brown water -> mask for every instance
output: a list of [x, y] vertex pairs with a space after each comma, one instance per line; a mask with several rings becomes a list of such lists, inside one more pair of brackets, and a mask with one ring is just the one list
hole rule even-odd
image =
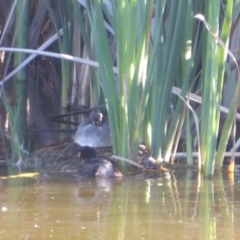
[[154, 179], [147, 179], [143, 175], [131, 176], [125, 176], [122, 180], [102, 178], [94, 179], [82, 179], [71, 176], [56, 174], [43, 174], [32, 177], [26, 175], [14, 178], [0, 179], [0, 239], [99, 239], [137, 239], [178, 239], [240, 239], [240, 231], [239, 227], [240, 217], [240, 178], [235, 174], [235, 181], [219, 174], [211, 181], [201, 179], [196, 172], [187, 171], [173, 173], [165, 173]]

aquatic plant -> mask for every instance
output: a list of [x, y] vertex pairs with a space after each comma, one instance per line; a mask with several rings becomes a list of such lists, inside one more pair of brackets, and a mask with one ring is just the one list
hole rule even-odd
[[[71, 71], [61, 68], [64, 79], [53, 99], [58, 99], [60, 89], [63, 102], [77, 103], [77, 95], [92, 99], [85, 102], [94, 103], [102, 102], [102, 95], [106, 103], [109, 119], [113, 142], [114, 154], [129, 158], [136, 159], [137, 149], [139, 141], [145, 141], [153, 156], [160, 160], [169, 161], [178, 155], [179, 145], [184, 146], [184, 150], [187, 154], [187, 165], [194, 166], [193, 156], [198, 156], [198, 169], [204, 168], [205, 176], [212, 176], [215, 166], [222, 166], [227, 143], [231, 132], [231, 125], [235, 126], [235, 119], [238, 103], [239, 87], [233, 80], [232, 84], [236, 90], [230, 108], [225, 125], [219, 130], [221, 103], [224, 79], [234, 79], [231, 68], [237, 69], [236, 64], [232, 67], [231, 62], [227, 60], [227, 54], [233, 60], [228, 47], [232, 19], [236, 19], [235, 26], [239, 24], [238, 19], [239, 1], [195, 1], [191, 0], [169, 1], [142, 1], [126, 0], [96, 1], [70, 0], [67, 4], [60, 1], [56, 2], [56, 10], [45, 0], [38, 4], [34, 5], [42, 15], [38, 22], [46, 24], [43, 20], [46, 13], [51, 14], [49, 36], [42, 45], [37, 47], [33, 43], [28, 45], [39, 50], [1, 48], [1, 51], [18, 51], [32, 54], [18, 70], [39, 54], [71, 60], [83, 64], [79, 67], [76, 63], [74, 70], [81, 71], [84, 81], [79, 77], [73, 77], [70, 81]], [[45, 49], [58, 38], [60, 47], [60, 54]], [[79, 58], [71, 56], [72, 47], [79, 42], [78, 53], [83, 56]], [[90, 94], [78, 94], [75, 86], [84, 86], [81, 93], [86, 93], [86, 86], [90, 87]], [[4, 76], [2, 83], [8, 80], [13, 73]], [[52, 81], [51, 90], [59, 85]], [[93, 66], [87, 68], [81, 67], [84, 65]], [[68, 15], [72, 10], [74, 17]], [[73, 34], [74, 28], [74, 39], [68, 34]], [[221, 139], [217, 147], [217, 138]], [[75, 71], [72, 76], [78, 76]], [[193, 152], [198, 147], [198, 153]], [[201, 12], [202, 14], [195, 18]]]

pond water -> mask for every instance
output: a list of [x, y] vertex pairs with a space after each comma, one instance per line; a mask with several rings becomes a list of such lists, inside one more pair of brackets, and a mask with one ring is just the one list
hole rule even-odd
[[143, 175], [125, 176], [121, 179], [104, 178], [88, 179], [82, 179], [76, 176], [57, 173], [44, 173], [37, 175], [24, 174], [20, 176], [2, 177], [0, 181], [0, 239], [82, 239], [112, 239], [175, 239], [240, 239], [239, 223], [240, 219], [240, 177], [237, 171], [234, 176], [223, 176], [220, 172], [211, 181], [202, 179], [196, 171], [180, 171], [160, 174], [157, 178], [151, 178]]

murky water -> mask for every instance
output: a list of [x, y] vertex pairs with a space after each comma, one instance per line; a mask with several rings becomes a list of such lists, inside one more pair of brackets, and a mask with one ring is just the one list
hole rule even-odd
[[187, 171], [173, 173], [162, 173], [159, 178], [147, 179], [142, 175], [126, 176], [122, 179], [99, 178], [95, 179], [81, 179], [73, 176], [54, 174], [42, 174], [32, 177], [25, 175], [21, 177], [2, 179], [0, 181], [0, 239], [105, 239], [179, 239], [240, 239], [240, 232], [239, 228], [240, 216], [240, 177], [235, 175], [235, 180], [229, 179], [219, 174], [211, 181], [204, 180], [197, 176], [197, 172]]

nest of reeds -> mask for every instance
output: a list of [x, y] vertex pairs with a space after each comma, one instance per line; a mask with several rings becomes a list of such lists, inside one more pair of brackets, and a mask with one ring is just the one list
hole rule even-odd
[[[61, 142], [44, 147], [31, 153], [27, 161], [27, 168], [31, 169], [38, 168], [36, 169], [55, 170], [65, 171], [72, 170], [76, 170], [81, 163], [80, 156], [80, 146], [75, 143], [71, 137], [67, 137], [61, 141]], [[105, 148], [100, 148], [96, 149], [97, 155], [104, 157], [111, 157], [112, 153], [112, 147], [107, 147]]]

